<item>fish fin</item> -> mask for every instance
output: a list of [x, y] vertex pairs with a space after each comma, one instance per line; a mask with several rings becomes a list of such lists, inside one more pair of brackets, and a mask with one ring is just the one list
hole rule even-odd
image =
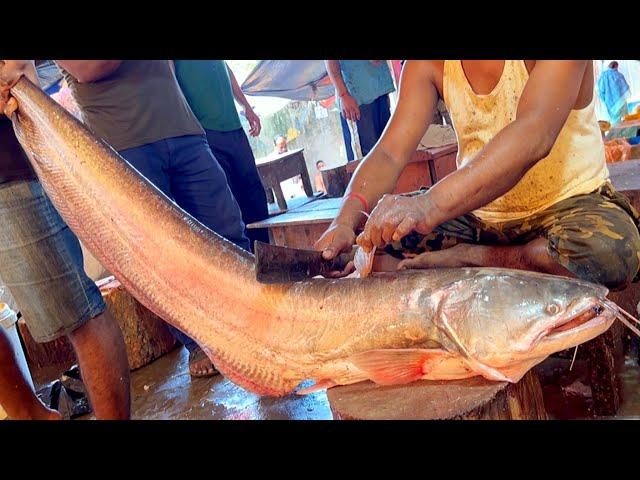
[[359, 369], [366, 373], [369, 379], [378, 384], [385, 385], [406, 384], [423, 378], [427, 366], [434, 357], [440, 357], [447, 352], [437, 349], [432, 350], [424, 349], [396, 349], [392, 350], [371, 350], [354, 355], [348, 359]]
[[296, 392], [296, 394], [301, 396], [306, 395], [322, 390], [330, 388], [338, 384], [332, 380], [328, 379], [323, 379], [318, 381], [314, 384], [306, 388], [301, 389]]
[[495, 381], [515, 383], [512, 378], [506, 375], [501, 371], [497, 369], [484, 364], [472, 358], [468, 357], [465, 361], [471, 369], [480, 375], [489, 380]]

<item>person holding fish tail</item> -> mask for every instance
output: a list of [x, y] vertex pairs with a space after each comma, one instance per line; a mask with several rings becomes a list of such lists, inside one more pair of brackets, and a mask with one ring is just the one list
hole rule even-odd
[[[96, 419], [128, 419], [130, 415], [130, 393], [129, 366], [124, 340], [118, 324], [108, 311], [97, 286], [86, 274], [83, 267], [83, 258], [79, 241], [60, 216], [44, 191], [14, 133], [10, 117], [17, 107], [16, 100], [9, 97], [9, 90], [23, 74], [38, 86], [39, 82], [33, 63], [29, 61], [6, 60], [0, 62], [0, 214], [3, 223], [0, 232], [0, 277], [20, 311], [33, 338], [38, 342], [47, 342], [66, 335], [69, 339], [77, 356], [82, 375]], [[16, 362], [15, 356], [4, 329], [0, 326], [0, 403], [11, 419], [57, 420], [62, 418], [59, 412], [47, 408], [32, 391]]]
[[[352, 248], [354, 241], [367, 252], [378, 251], [373, 270], [382, 270], [451, 267], [497, 267], [527, 270], [579, 278], [618, 290], [637, 280], [640, 263], [639, 215], [626, 198], [615, 190], [610, 182], [602, 139], [594, 111], [594, 77], [592, 61], [554, 60], [450, 60], [442, 61], [407, 61], [403, 70], [398, 105], [384, 134], [357, 170], [348, 187], [339, 215], [315, 245], [327, 259]], [[430, 123], [439, 98], [444, 99], [458, 137], [457, 170], [424, 191], [397, 195], [389, 194]], [[364, 211], [369, 216], [357, 239], [355, 232], [365, 219]], [[349, 270], [331, 273], [343, 277]]]
[[[246, 236], [240, 208], [230, 189], [225, 173], [209, 146], [205, 133], [187, 102], [176, 79], [171, 62], [167, 60], [56, 60], [83, 115], [84, 122], [96, 135], [104, 140], [144, 176], [179, 206], [207, 227], [249, 252], [250, 244]], [[196, 342], [175, 328], [169, 327], [190, 352], [189, 367], [192, 377], [212, 376], [218, 372]]]

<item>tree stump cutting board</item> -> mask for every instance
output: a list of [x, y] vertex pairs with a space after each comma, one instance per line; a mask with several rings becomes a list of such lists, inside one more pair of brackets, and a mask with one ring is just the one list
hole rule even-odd
[[540, 383], [534, 371], [529, 371], [519, 383], [492, 382], [479, 377], [454, 381], [419, 381], [407, 385], [389, 386], [382, 386], [367, 382], [332, 388], [326, 392], [334, 419], [349, 420], [442, 420], [463, 419], [514, 420], [547, 420]]

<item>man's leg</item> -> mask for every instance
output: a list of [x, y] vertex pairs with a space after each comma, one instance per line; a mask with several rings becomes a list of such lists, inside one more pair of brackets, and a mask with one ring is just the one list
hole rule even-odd
[[[211, 152], [205, 136], [188, 136], [169, 139], [171, 158], [170, 178], [171, 190], [178, 205], [212, 230], [244, 249], [250, 251], [249, 239], [244, 234], [245, 228], [238, 205], [229, 187], [225, 173]], [[184, 344], [190, 350], [190, 373], [195, 376], [208, 376], [216, 373], [212, 363], [196, 343], [192, 340]]]
[[363, 156], [368, 154], [370, 150], [374, 147], [379, 138], [378, 129], [377, 106], [377, 100], [369, 104], [360, 105], [360, 120], [357, 121], [357, 127], [360, 144]]
[[[170, 154], [168, 145], [165, 139], [159, 141], [120, 151], [118, 153], [140, 173], [173, 201], [175, 201], [172, 193], [168, 174]], [[189, 349], [191, 347], [196, 348], [195, 342], [189, 337], [168, 323], [167, 326], [177, 340]]]
[[130, 410], [129, 369], [123, 337], [116, 322], [106, 313], [106, 305], [96, 284], [84, 273], [82, 253], [78, 240], [61, 218], [37, 181], [15, 183], [0, 189], [0, 214], [4, 220], [4, 228], [0, 230], [0, 266], [3, 280], [11, 292], [23, 315], [32, 336], [39, 342], [47, 342], [64, 335], [68, 335], [78, 356], [82, 376], [97, 418], [102, 419], [128, 419]]
[[117, 152], [140, 173], [173, 201], [173, 197], [171, 192], [168, 172], [169, 160], [169, 148], [164, 139], [150, 144], [146, 144]]
[[0, 326], [0, 403], [10, 419], [17, 420], [57, 420], [62, 418], [59, 413], [46, 407], [37, 397], [31, 389], [18, 365], [11, 343], [4, 329]]
[[[120, 155], [124, 158], [152, 183], [173, 201], [175, 201], [169, 178], [170, 152], [168, 140], [161, 140], [156, 142], [120, 151]], [[174, 336], [190, 353], [190, 370], [192, 375], [199, 376], [213, 375], [215, 371], [211, 363], [197, 345], [195, 341], [178, 329], [167, 323], [168, 328]]]
[[[209, 130], [205, 130], [208, 142], [213, 154], [225, 172], [232, 192], [240, 208], [245, 226], [268, 218], [268, 211], [266, 194], [255, 163], [255, 159], [246, 135], [243, 128], [228, 132], [221, 132]], [[269, 237], [267, 229], [247, 229], [245, 232], [250, 241], [252, 250], [255, 241], [258, 240], [265, 243], [269, 243]]]
[[83, 381], [88, 391], [96, 418], [103, 419], [125, 420], [130, 418], [130, 371], [125, 344], [121, 329], [107, 310], [68, 334], [68, 336], [77, 355]]
[[634, 280], [640, 267], [640, 240], [638, 215], [625, 197], [614, 191], [609, 184], [595, 193], [569, 198], [526, 220], [528, 227], [522, 238], [527, 243], [511, 246], [471, 245], [457, 245], [447, 250], [427, 253], [400, 263], [400, 268], [421, 268], [483, 266], [520, 269], [573, 277], [600, 284], [612, 289], [622, 288]]
[[351, 144], [351, 134], [348, 125], [347, 120], [340, 114], [341, 127], [342, 131], [343, 139], [345, 145], [347, 160], [349, 162], [354, 160], [354, 155], [353, 150]]
[[374, 101], [375, 115], [375, 128], [376, 142], [381, 136], [390, 118], [390, 101], [389, 96], [390, 95], [386, 94], [379, 97]]
[[240, 209], [229, 187], [226, 175], [210, 149], [205, 136], [193, 135], [168, 139], [171, 155], [171, 164], [169, 172], [171, 191], [178, 205], [212, 230], [245, 250], [250, 251], [249, 239], [245, 236], [245, 229]]

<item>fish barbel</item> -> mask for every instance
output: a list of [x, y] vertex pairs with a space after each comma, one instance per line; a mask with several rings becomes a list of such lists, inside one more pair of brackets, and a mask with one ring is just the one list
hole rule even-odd
[[422, 379], [457, 379], [480, 375], [488, 379], [514, 382], [550, 354], [588, 341], [606, 330], [620, 313], [606, 298], [606, 288], [578, 280], [521, 271], [483, 268], [439, 269], [380, 274], [361, 279], [317, 279], [285, 285], [261, 285], [254, 278], [254, 257], [211, 231], [178, 207], [108, 146], [24, 77], [11, 90], [19, 105], [12, 118], [17, 135], [52, 202], [72, 230], [103, 265], [112, 272], [141, 304], [197, 341], [223, 375], [248, 390], [264, 395], [279, 396], [292, 392], [303, 380], [314, 379], [316, 389], [368, 380], [383, 384], [400, 384]]

